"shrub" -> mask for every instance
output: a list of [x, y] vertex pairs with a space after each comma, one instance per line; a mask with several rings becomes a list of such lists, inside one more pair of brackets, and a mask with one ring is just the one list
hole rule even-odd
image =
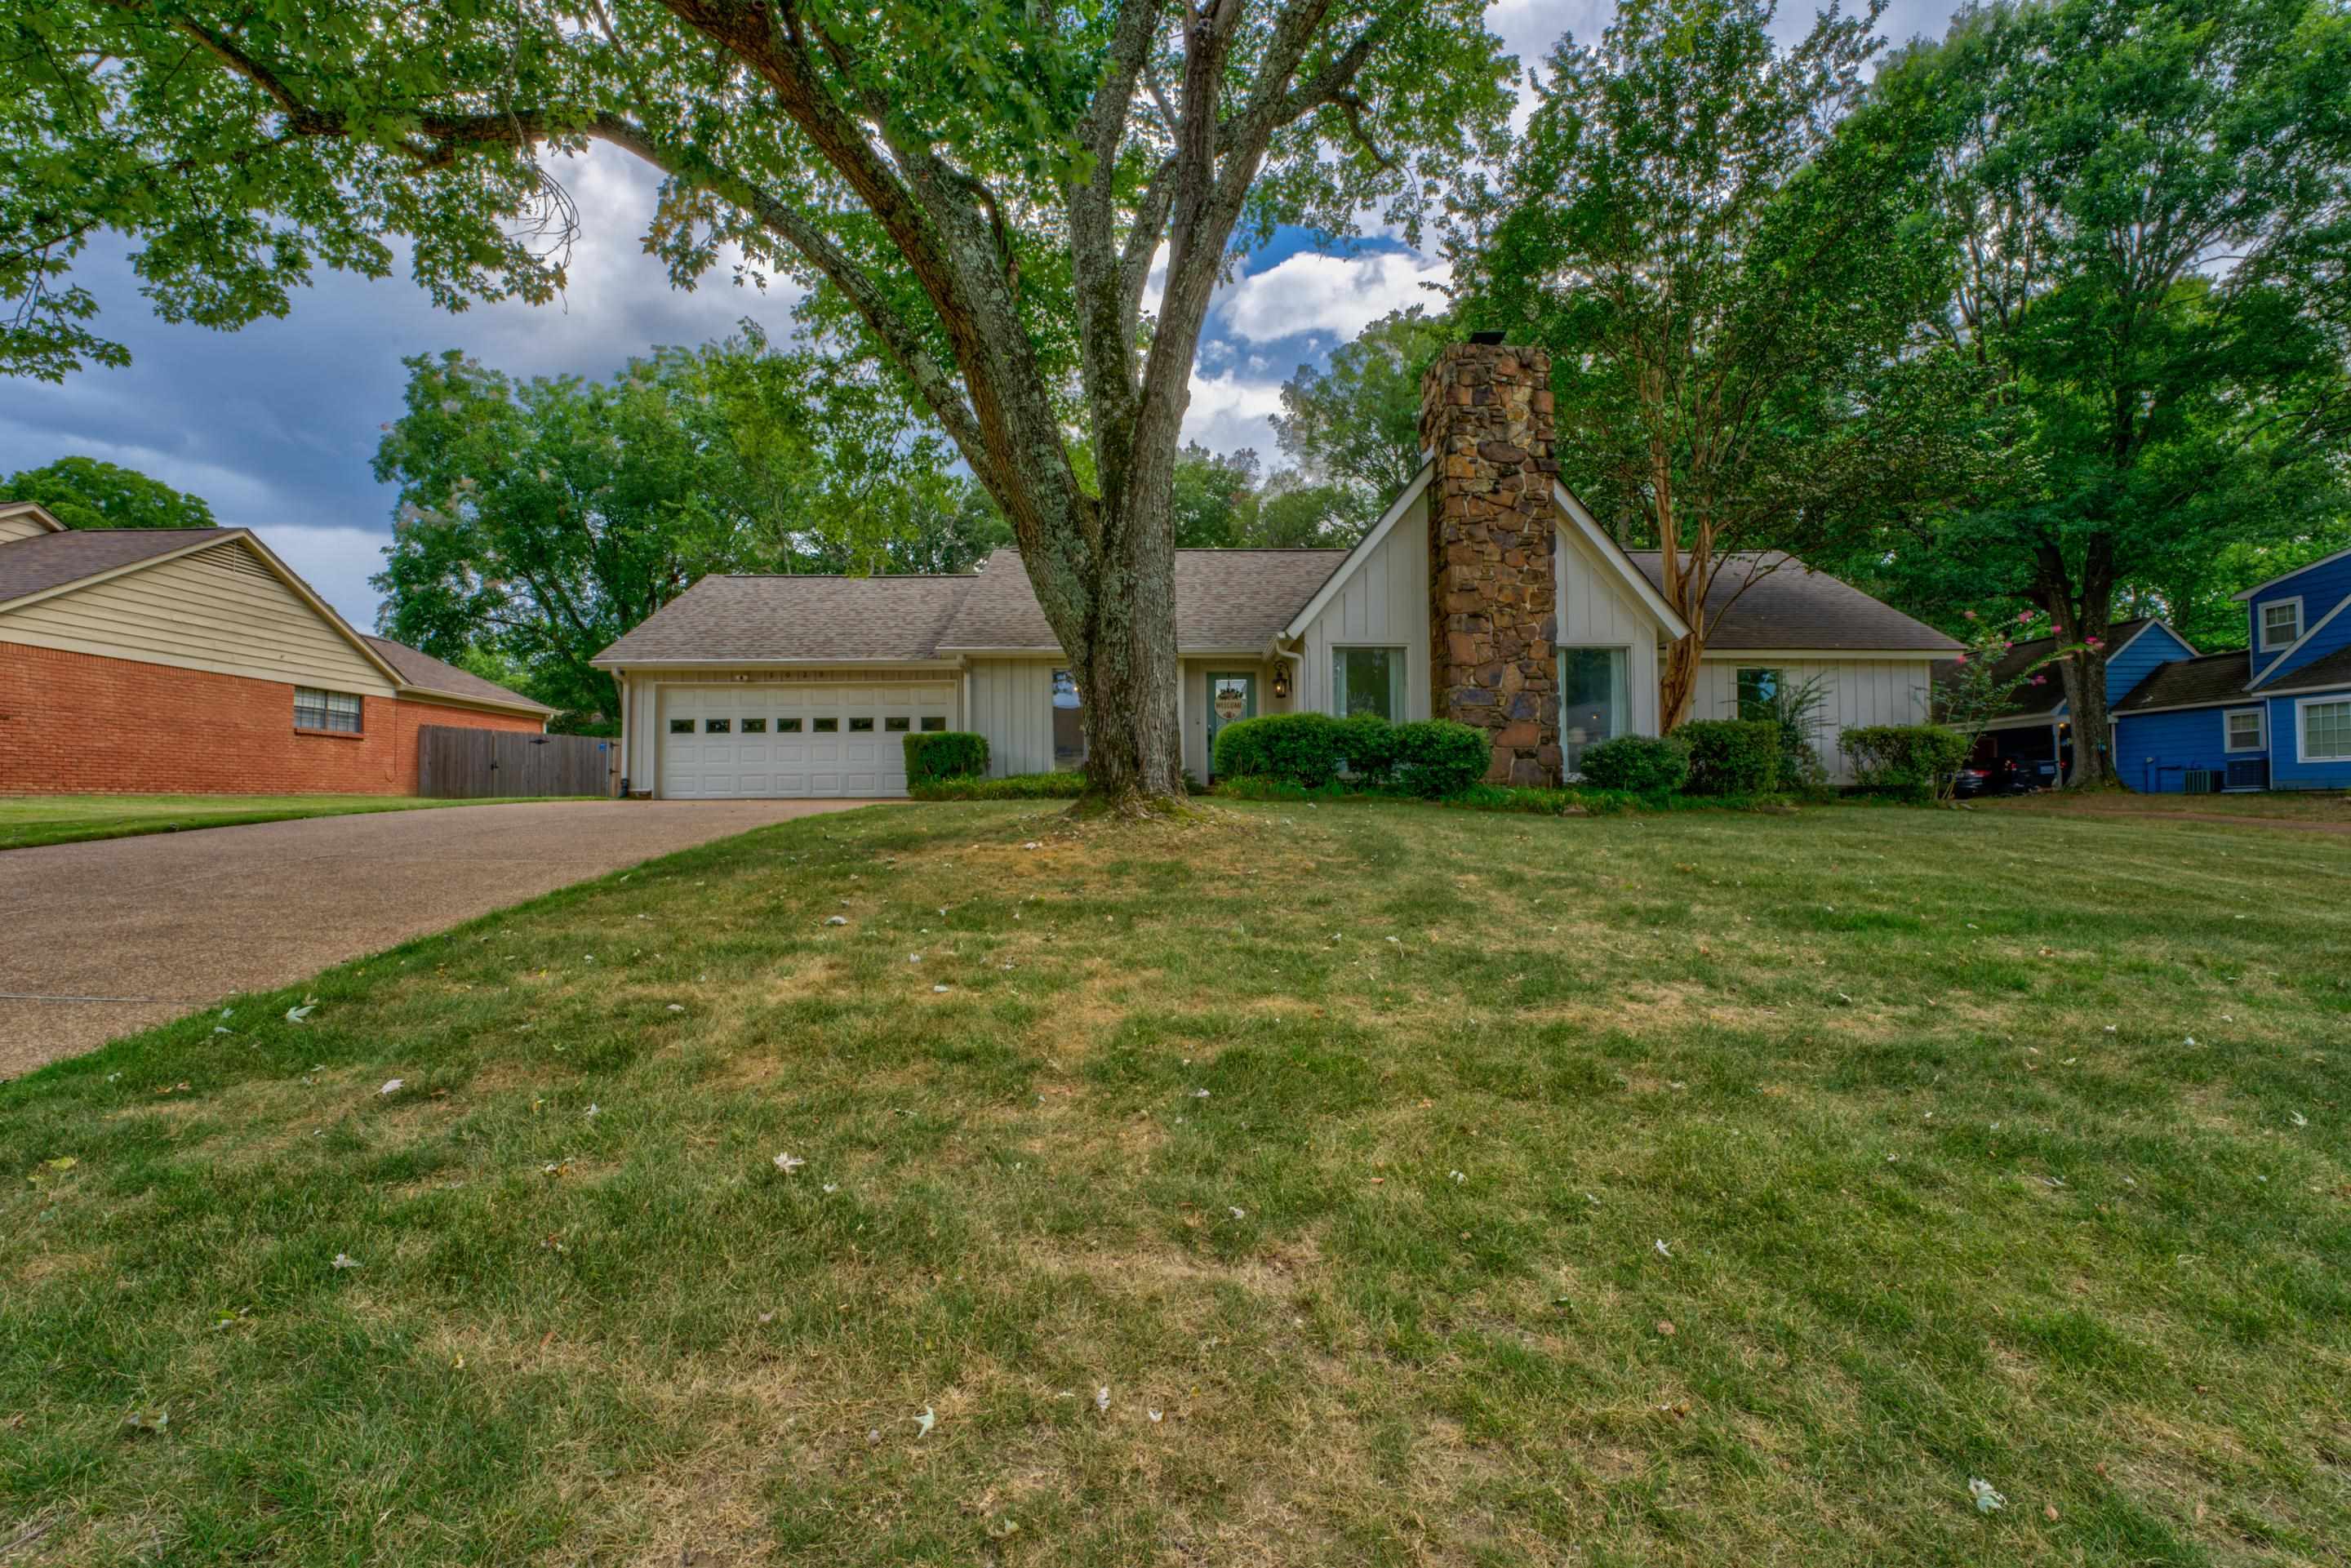
[[1374, 784], [1386, 777], [1394, 759], [1395, 730], [1385, 719], [1375, 714], [1358, 714], [1333, 720], [1335, 756], [1352, 779]]
[[966, 778], [985, 778], [990, 762], [987, 738], [977, 733], [946, 731], [906, 734], [902, 744], [910, 790], [915, 783]]
[[1625, 736], [1591, 746], [1581, 756], [1582, 780], [1596, 789], [1625, 791], [1639, 795], [1662, 795], [1679, 790], [1690, 776], [1690, 755], [1686, 744], [1678, 738]]
[[1970, 737], [1949, 727], [1935, 725], [1859, 727], [1844, 731], [1839, 747], [1853, 762], [1857, 784], [1872, 789], [1887, 790], [1917, 800], [1931, 799], [1972, 748]]
[[1487, 731], [1451, 720], [1426, 720], [1396, 725], [1389, 731], [1391, 764], [1395, 786], [1399, 790], [1430, 800], [1457, 797], [1484, 779], [1491, 764], [1492, 749]]
[[1771, 720], [1708, 720], [1687, 722], [1675, 734], [1688, 748], [1689, 775], [1687, 788], [1691, 793], [1708, 796], [1758, 795], [1771, 792], [1777, 782], [1781, 744], [1780, 726]]
[[1260, 778], [1282, 779], [1311, 789], [1330, 783], [1335, 775], [1340, 754], [1337, 746], [1339, 722], [1320, 713], [1273, 714], [1225, 726], [1217, 736], [1213, 769], [1221, 779]]
[[1081, 771], [1056, 771], [991, 779], [967, 776], [908, 782], [910, 798], [925, 801], [967, 801], [1019, 800], [1075, 800], [1082, 794], [1086, 779]]

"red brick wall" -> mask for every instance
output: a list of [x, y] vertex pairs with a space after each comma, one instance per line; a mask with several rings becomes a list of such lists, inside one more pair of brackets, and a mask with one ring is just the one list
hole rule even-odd
[[425, 723], [538, 732], [538, 719], [375, 696], [363, 697], [363, 733], [356, 737], [295, 732], [292, 685], [0, 642], [0, 794], [88, 793], [413, 794], [417, 781], [417, 729]]

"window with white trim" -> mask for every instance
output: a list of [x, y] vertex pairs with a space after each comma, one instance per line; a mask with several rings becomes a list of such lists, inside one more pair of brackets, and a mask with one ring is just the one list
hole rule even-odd
[[2230, 710], [2224, 716], [2225, 736], [2224, 749], [2230, 752], [2258, 751], [2265, 747], [2265, 710], [2262, 706]]
[[2351, 698], [2306, 699], [2298, 706], [2300, 730], [2298, 754], [2303, 762], [2333, 761], [2351, 761]]
[[297, 686], [294, 695], [294, 725], [297, 728], [355, 734], [363, 732], [363, 702], [358, 695]]
[[1405, 720], [1406, 653], [1403, 647], [1375, 646], [1345, 646], [1333, 649], [1333, 707], [1337, 717], [1368, 713], [1395, 723]]
[[2268, 602], [2261, 606], [2261, 648], [2265, 652], [2285, 649], [2302, 636], [2302, 600], [2297, 598]]

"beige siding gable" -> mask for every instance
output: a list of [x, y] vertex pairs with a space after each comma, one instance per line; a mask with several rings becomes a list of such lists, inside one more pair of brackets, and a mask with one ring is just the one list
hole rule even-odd
[[0, 517], [0, 544], [47, 534], [53, 531], [35, 515], [25, 513], [13, 516]]
[[1341, 569], [1349, 574], [1301, 632], [1297, 709], [1328, 713], [1334, 710], [1334, 649], [1352, 645], [1402, 646], [1406, 664], [1405, 718], [1426, 718], [1430, 713], [1431, 626], [1428, 580], [1427, 495], [1424, 491], [1369, 552]]
[[217, 546], [162, 560], [9, 609], [0, 609], [0, 641], [385, 697], [396, 690], [382, 670], [239, 540], [231, 538]]

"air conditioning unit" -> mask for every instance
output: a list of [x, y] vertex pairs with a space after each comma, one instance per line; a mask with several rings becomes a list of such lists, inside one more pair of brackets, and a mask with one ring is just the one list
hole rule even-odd
[[2232, 791], [2256, 791], [2268, 789], [2269, 784], [2269, 761], [2264, 758], [2229, 760], [2226, 768], [2224, 789]]
[[2185, 792], [2193, 795], [2208, 794], [2220, 792], [2223, 786], [2223, 774], [2218, 770], [2203, 768], [2189, 768], [2185, 770]]

